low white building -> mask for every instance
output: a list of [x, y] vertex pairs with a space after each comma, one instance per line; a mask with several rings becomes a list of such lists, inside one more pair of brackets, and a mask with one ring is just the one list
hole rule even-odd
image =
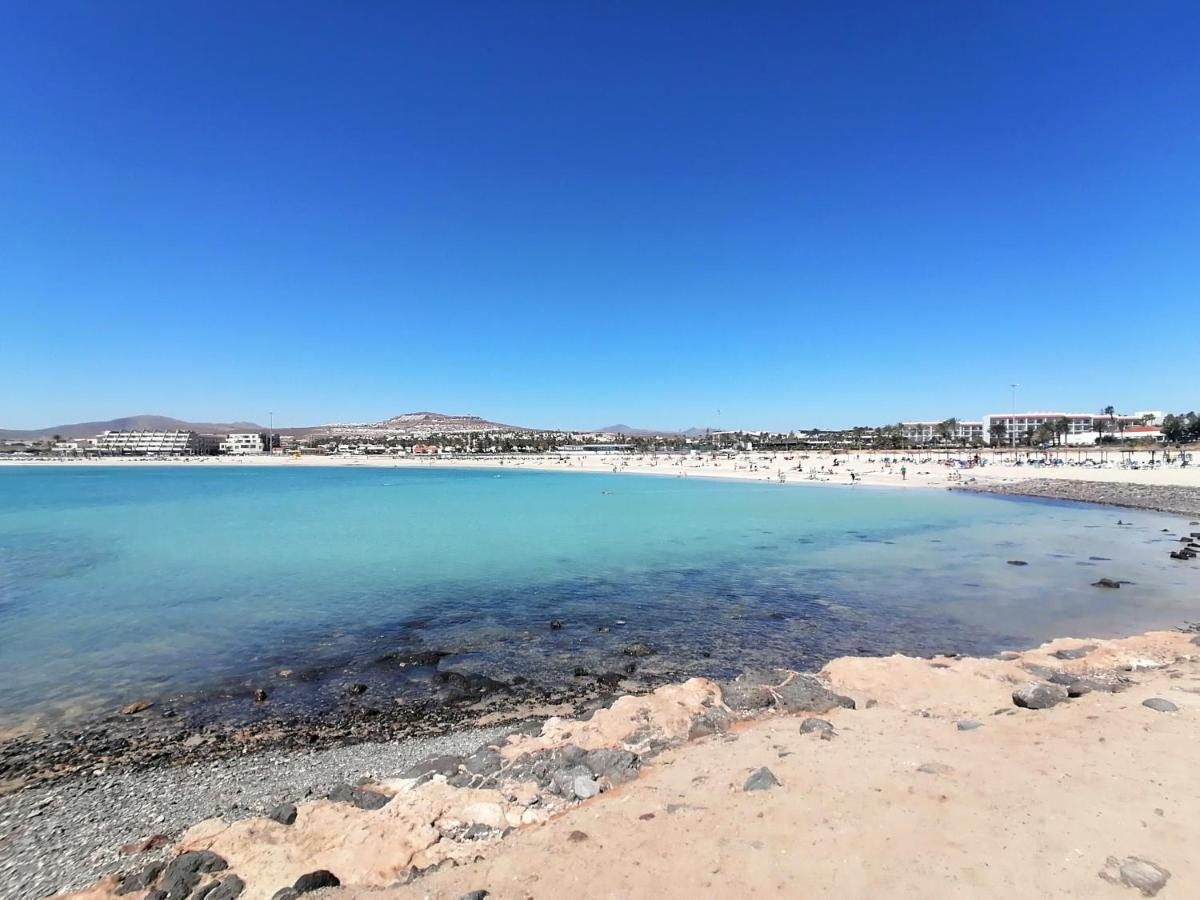
[[265, 449], [265, 443], [261, 434], [255, 433], [234, 433], [226, 436], [219, 444], [219, 453], [234, 455], [261, 454]]

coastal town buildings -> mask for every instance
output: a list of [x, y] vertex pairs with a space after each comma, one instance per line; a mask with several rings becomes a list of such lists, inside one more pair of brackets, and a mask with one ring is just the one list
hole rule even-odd
[[942, 420], [944, 421], [922, 421], [900, 422], [905, 439], [917, 444], [930, 444], [944, 442], [959, 444], [981, 443], [986, 440], [983, 421]]
[[1091, 445], [1105, 436], [1120, 439], [1146, 436], [1144, 432], [1132, 432], [1130, 428], [1152, 426], [1162, 423], [1162, 411], [1142, 411], [1128, 414], [1037, 412], [992, 413], [983, 417], [984, 433], [997, 440], [1014, 440], [1018, 442], [1045, 429], [1059, 433], [1064, 443], [1072, 445]]
[[102, 455], [134, 455], [157, 456], [210, 455], [219, 452], [221, 440], [220, 436], [199, 434], [192, 431], [150, 431], [133, 430], [129, 431], [106, 431], [96, 438], [95, 451]]
[[265, 450], [265, 443], [262, 435], [257, 433], [233, 433], [225, 436], [219, 445], [219, 452], [223, 454], [239, 455], [254, 454], [262, 454]]

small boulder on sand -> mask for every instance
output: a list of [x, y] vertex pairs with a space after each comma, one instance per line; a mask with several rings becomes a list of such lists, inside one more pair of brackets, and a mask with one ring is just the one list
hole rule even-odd
[[1047, 709], [1068, 699], [1068, 690], [1062, 685], [1032, 682], [1013, 691], [1012, 696], [1013, 701], [1016, 706], [1029, 709]]
[[768, 768], [762, 767], [751, 774], [744, 785], [743, 790], [748, 792], [750, 791], [767, 790], [779, 786], [779, 781]]

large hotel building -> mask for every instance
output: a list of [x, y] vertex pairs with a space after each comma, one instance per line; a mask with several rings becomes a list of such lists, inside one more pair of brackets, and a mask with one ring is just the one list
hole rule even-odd
[[[992, 430], [994, 425], [1002, 425], [1004, 441], [1014, 440], [1020, 443], [1025, 436], [1037, 432], [1043, 425], [1055, 430], [1064, 418], [1067, 424], [1064, 440], [1068, 444], [1094, 444], [1101, 435], [1101, 428], [1115, 437], [1121, 437], [1123, 430], [1128, 437], [1145, 435], [1145, 427], [1161, 424], [1164, 413], [1160, 411], [1144, 411], [1134, 413], [1109, 416], [1101, 413], [1034, 412], [996, 413], [985, 415], [981, 421], [961, 421], [956, 423], [952, 443], [989, 443], [993, 436]], [[939, 421], [910, 421], [901, 423], [905, 438], [917, 444], [934, 444], [943, 442]]]

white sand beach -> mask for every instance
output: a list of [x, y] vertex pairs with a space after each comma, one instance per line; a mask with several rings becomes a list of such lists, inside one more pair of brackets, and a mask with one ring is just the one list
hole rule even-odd
[[[125, 457], [3, 461], [0, 465], [59, 466], [254, 466], [319, 467], [445, 468], [579, 472], [649, 475], [682, 478], [723, 478], [789, 484], [827, 484], [884, 486], [898, 488], [943, 488], [979, 484], [1010, 484], [1033, 478], [1141, 485], [1200, 488], [1200, 464], [1162, 465], [1163, 451], [1082, 448], [1047, 452], [1018, 450], [1015, 455], [1009, 451], [979, 450], [980, 466], [960, 465], [976, 456], [976, 451], [858, 451], [831, 453], [826, 451], [750, 452], [731, 454], [636, 454], [560, 453], [493, 455], [294, 455], [288, 454], [149, 459]], [[1045, 459], [1059, 464], [1035, 464]]]

